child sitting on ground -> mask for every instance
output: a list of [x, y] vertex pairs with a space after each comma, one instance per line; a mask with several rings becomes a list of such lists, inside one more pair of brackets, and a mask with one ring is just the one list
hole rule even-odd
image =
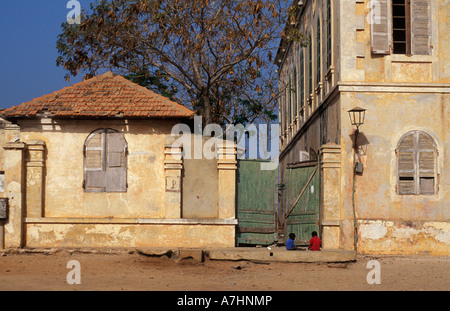
[[310, 246], [308, 248], [309, 250], [314, 251], [320, 251], [321, 249], [320, 250], [321, 245], [321, 241], [319, 237], [318, 238], [317, 233], [318, 232], [314, 231], [312, 233], [312, 238], [310, 240]]
[[296, 246], [294, 242], [295, 238], [296, 237], [294, 233], [290, 233], [289, 236], [289, 238], [286, 243], [286, 249], [289, 250], [302, 250], [302, 249]]

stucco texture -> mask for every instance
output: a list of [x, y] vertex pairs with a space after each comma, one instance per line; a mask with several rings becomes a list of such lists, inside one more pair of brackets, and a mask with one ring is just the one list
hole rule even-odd
[[[365, 124], [360, 128], [362, 138], [360, 152], [356, 159], [364, 164], [363, 175], [356, 175], [355, 197], [356, 213], [359, 229], [359, 247], [361, 252], [397, 253], [401, 252], [426, 253], [445, 255], [450, 253], [448, 240], [450, 212], [449, 208], [450, 204], [450, 174], [446, 168], [450, 167], [449, 149], [450, 143], [448, 136], [450, 129], [448, 121], [450, 114], [449, 96], [445, 94], [421, 93], [392, 93], [388, 92], [372, 93], [342, 93], [342, 114], [356, 106], [367, 108]], [[437, 193], [432, 195], [401, 195], [396, 192], [397, 176], [397, 158], [395, 150], [402, 136], [413, 130], [425, 132], [434, 139], [437, 149]], [[352, 169], [353, 158], [352, 137], [354, 130], [347, 119], [343, 124], [341, 145], [342, 149], [342, 180], [343, 214], [348, 221], [353, 217], [352, 206]], [[344, 240], [349, 240], [353, 233], [349, 226]]]
[[[170, 122], [152, 121], [132, 121], [128, 122], [114, 121], [53, 121], [51, 125], [44, 125], [24, 120], [21, 124], [21, 140], [25, 142], [36, 140], [44, 141], [46, 145], [45, 174], [45, 193], [44, 197], [45, 217], [101, 217], [132, 218], [165, 218], [164, 175], [164, 146], [166, 135], [170, 132], [171, 126]], [[103, 128], [111, 128], [123, 133], [128, 145], [128, 164], [127, 174], [128, 188], [126, 192], [120, 193], [103, 193], [85, 192], [83, 188], [83, 146], [89, 134], [94, 131]]]

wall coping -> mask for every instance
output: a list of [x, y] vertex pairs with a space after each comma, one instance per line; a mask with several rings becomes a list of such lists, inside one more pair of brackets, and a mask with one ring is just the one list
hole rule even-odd
[[238, 219], [159, 219], [137, 218], [58, 218], [54, 217], [36, 218], [29, 218], [25, 218], [25, 223], [30, 224], [138, 224], [161, 225], [238, 225]]
[[26, 144], [22, 142], [9, 142], [5, 144], [3, 148], [6, 150], [17, 150], [24, 149], [26, 148]]

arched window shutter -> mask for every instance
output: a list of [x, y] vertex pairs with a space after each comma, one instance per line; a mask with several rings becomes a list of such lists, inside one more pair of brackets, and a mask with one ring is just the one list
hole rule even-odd
[[127, 145], [123, 133], [108, 129], [103, 129], [93, 132], [88, 138], [85, 144], [84, 151], [84, 190], [90, 192], [127, 192]]
[[108, 133], [107, 138], [107, 149], [106, 147], [107, 155], [106, 184], [106, 192], [126, 192], [127, 188], [127, 179], [126, 160], [126, 143], [124, 137], [122, 133]]
[[414, 150], [414, 135], [410, 134], [403, 139], [398, 148], [398, 194], [415, 194], [415, 173]]
[[435, 142], [428, 134], [418, 131], [414, 131], [409, 133], [402, 139], [397, 148], [398, 176], [398, 181], [397, 190], [398, 194], [407, 195], [416, 194], [420, 195], [435, 194], [437, 190], [436, 184], [437, 176], [437, 170], [436, 166], [437, 160], [437, 152]]
[[434, 144], [432, 140], [427, 136], [422, 133], [418, 135], [419, 150], [418, 151], [418, 161], [419, 194], [435, 194], [435, 164], [436, 152]]

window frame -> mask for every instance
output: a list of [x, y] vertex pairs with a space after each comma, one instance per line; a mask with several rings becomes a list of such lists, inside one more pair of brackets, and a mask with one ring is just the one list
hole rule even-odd
[[284, 100], [283, 93], [280, 93], [279, 96], [279, 124], [281, 128], [280, 136], [283, 137], [284, 133], [284, 112], [283, 114], [284, 106]]
[[[433, 23], [431, 19], [432, 4], [431, 0], [404, 0], [405, 11], [404, 14], [405, 23], [404, 27], [405, 43], [404, 52], [394, 48], [395, 42], [400, 42], [397, 37], [394, 43], [394, 31], [399, 29], [394, 29], [395, 25], [394, 7], [398, 7], [394, 2], [395, 0], [370, 0], [371, 13], [369, 14], [371, 27], [371, 53], [382, 55], [433, 55], [432, 42], [432, 33]], [[398, 17], [401, 19], [403, 15]]]
[[309, 95], [307, 96], [311, 96], [313, 93], [313, 57], [312, 42], [311, 37], [312, 39], [311, 33], [309, 34], [308, 35], [309, 46], [308, 51], [308, 75], [308, 84]]
[[295, 64], [293, 67], [293, 110], [293, 122], [295, 122], [297, 118], [298, 114], [298, 82], [297, 71], [297, 67]]
[[[411, 37], [411, 31], [412, 33], [411, 24], [411, 4], [409, 0], [399, 0], [404, 3], [396, 3], [397, 0], [392, 0], [392, 8], [391, 10], [392, 14], [391, 18], [392, 22], [392, 53], [394, 54], [407, 55], [411, 55], [412, 46]], [[400, 19], [404, 19], [404, 28], [397, 28], [395, 21]], [[396, 10], [394, 9], [397, 7], [404, 7], [404, 15], [395, 15]], [[396, 32], [398, 33], [401, 31], [404, 35], [404, 41], [398, 40], [397, 41]], [[399, 51], [399, 49], [395, 46], [401, 44], [405, 44], [404, 50]]]
[[322, 80], [321, 73], [322, 68], [321, 63], [322, 54], [321, 53], [322, 46], [321, 41], [321, 24], [320, 17], [318, 17], [317, 19], [317, 23], [316, 42], [316, 82], [315, 80], [316, 87], [319, 85]]
[[293, 123], [292, 103], [293, 99], [292, 94], [292, 84], [291, 77], [289, 74], [288, 91], [288, 112], [289, 118], [288, 127], [290, 128], [292, 123]]
[[300, 106], [301, 111], [303, 111], [305, 107], [305, 81], [305, 71], [304, 64], [305, 66], [304, 57], [304, 49], [301, 45], [300, 47], [300, 51], [299, 55], [300, 59], [300, 76], [299, 80], [300, 96]]
[[[430, 195], [437, 195], [439, 190], [438, 179], [438, 158], [439, 154], [436, 140], [429, 134], [420, 130], [415, 130], [407, 132], [399, 140], [395, 151], [396, 155], [396, 195], [413, 195], [417, 196]], [[413, 163], [412, 177], [413, 183], [414, 181], [413, 191], [409, 192], [401, 192], [400, 186], [401, 178], [401, 173], [405, 173], [405, 170], [400, 170], [400, 162], [406, 158], [401, 158], [401, 153], [407, 153], [409, 152], [413, 153], [412, 163]], [[433, 152], [433, 171], [427, 174], [433, 177], [425, 176], [427, 177], [421, 176], [422, 170], [421, 172], [420, 163], [421, 153], [429, 153]], [[422, 179], [430, 179], [433, 179], [434, 183], [432, 192], [423, 192], [421, 188], [421, 183]], [[420, 135], [423, 135], [432, 145], [433, 149], [420, 148]], [[410, 136], [412, 136], [413, 145], [411, 151], [409, 148], [401, 149], [401, 144]], [[402, 177], [405, 178], [411, 178], [411, 177]]]
[[332, 66], [332, 5], [331, 0], [327, 0], [327, 18], [326, 22], [327, 32], [327, 70], [331, 68]]
[[[127, 180], [128, 164], [128, 144], [124, 136], [122, 132], [109, 128], [101, 128], [103, 129], [98, 129], [89, 134], [84, 143], [83, 148], [83, 188], [84, 192], [99, 192], [106, 193], [127, 192], [128, 186]], [[123, 190], [113, 191], [108, 190], [106, 186], [102, 187], [94, 188], [95, 187], [87, 188], [87, 172], [91, 171], [96, 172], [104, 172], [106, 173], [108, 169], [107, 165], [108, 159], [107, 143], [108, 137], [107, 139], [108, 134], [117, 133], [123, 135], [123, 139], [125, 144], [123, 154], [124, 152], [123, 164], [119, 167], [124, 171], [125, 177], [125, 186]], [[101, 167], [95, 168], [87, 167], [87, 155], [88, 151], [101, 151]], [[101, 134], [101, 147], [88, 147], [89, 143], [95, 136]]]

